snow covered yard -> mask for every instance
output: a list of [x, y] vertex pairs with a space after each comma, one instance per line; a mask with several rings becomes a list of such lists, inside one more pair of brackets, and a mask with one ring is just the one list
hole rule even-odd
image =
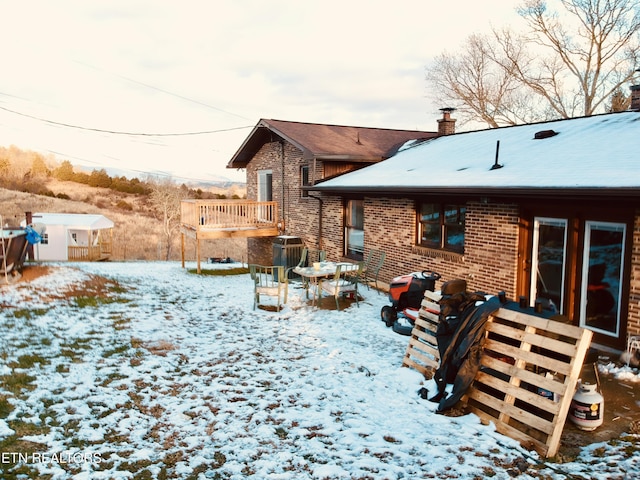
[[[268, 479], [559, 478], [632, 478], [640, 475], [637, 435], [583, 449], [583, 455], [568, 463], [547, 462], [479, 422], [474, 415], [451, 417], [434, 414], [436, 405], [417, 397], [422, 376], [401, 366], [408, 339], [394, 333], [379, 320], [380, 307], [389, 303], [385, 295], [364, 289], [365, 301], [341, 311], [316, 309], [306, 305], [302, 289], [290, 288], [288, 305], [280, 312], [253, 310], [252, 288], [248, 274], [229, 276], [194, 275], [173, 262], [54, 265], [46, 276], [0, 289], [0, 460], [1, 478], [86, 479]], [[232, 268], [234, 264], [206, 268]]]

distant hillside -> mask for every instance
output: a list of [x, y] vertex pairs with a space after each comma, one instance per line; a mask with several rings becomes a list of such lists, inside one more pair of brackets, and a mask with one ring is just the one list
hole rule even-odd
[[[165, 244], [161, 229], [161, 223], [154, 215], [147, 196], [118, 192], [107, 188], [93, 187], [83, 184], [49, 178], [42, 187], [52, 192], [54, 196], [39, 195], [0, 188], [0, 214], [3, 224], [18, 225], [25, 217], [25, 212], [96, 213], [104, 215], [115, 222], [113, 260], [159, 260], [164, 259]], [[229, 257], [239, 260], [246, 260], [246, 239], [224, 239], [202, 242], [202, 258], [213, 257]], [[171, 260], [180, 260], [180, 235], [177, 231], [173, 238]], [[186, 247], [186, 260], [195, 260], [195, 242], [187, 238]], [[233, 192], [227, 191], [230, 197]]]
[[[231, 192], [231, 195], [235, 194], [241, 197], [246, 185], [245, 182], [240, 182], [234, 181], [224, 176], [202, 172], [185, 173], [181, 176], [165, 172], [155, 172], [143, 173], [131, 170], [110, 168], [104, 168], [110, 177], [124, 177], [130, 179], [137, 178], [144, 181], [148, 177], [156, 177], [161, 179], [168, 178], [178, 184], [184, 184], [190, 188], [197, 189], [214, 193]], [[75, 166], [76, 170], [90, 173], [96, 168], [82, 167]]]

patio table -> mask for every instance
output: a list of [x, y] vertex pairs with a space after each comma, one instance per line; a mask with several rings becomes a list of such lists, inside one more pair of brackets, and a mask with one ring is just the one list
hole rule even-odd
[[306, 280], [306, 298], [309, 298], [309, 283], [313, 284], [314, 290], [312, 305], [316, 304], [317, 297], [321, 287], [321, 283], [324, 279], [333, 277], [336, 273], [338, 266], [340, 266], [341, 273], [359, 270], [358, 269], [358, 264], [346, 262], [331, 262], [326, 261], [322, 262], [319, 262], [319, 269], [313, 266], [301, 267], [296, 267], [292, 270]]

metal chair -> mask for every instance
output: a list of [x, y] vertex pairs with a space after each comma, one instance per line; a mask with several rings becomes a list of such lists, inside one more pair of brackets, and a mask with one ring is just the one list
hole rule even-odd
[[358, 292], [358, 284], [362, 280], [363, 262], [359, 262], [356, 269], [350, 270], [344, 269], [342, 265], [338, 265], [335, 273], [332, 279], [321, 281], [321, 290], [333, 296], [334, 296], [337, 310], [340, 310], [339, 303], [339, 297], [341, 296], [354, 295], [357, 307], [359, 307]]
[[363, 283], [366, 283], [368, 289], [371, 287], [368, 285], [375, 283], [376, 290], [379, 290], [378, 283], [378, 276], [386, 257], [386, 252], [379, 250], [371, 249], [364, 263]]
[[326, 260], [326, 252], [323, 250], [311, 249], [304, 247], [301, 253], [301, 257], [297, 265], [287, 268], [285, 273], [288, 278], [291, 271], [296, 268], [301, 267], [305, 267], [312, 264], [314, 262], [322, 262]]
[[288, 280], [286, 275], [284, 266], [266, 266], [251, 264], [249, 266], [250, 272], [250, 276], [254, 283], [254, 297], [253, 310], [260, 302], [260, 295], [263, 295], [276, 297], [277, 305], [277, 312], [281, 309], [280, 297], [283, 296], [283, 304], [286, 304], [288, 292]]

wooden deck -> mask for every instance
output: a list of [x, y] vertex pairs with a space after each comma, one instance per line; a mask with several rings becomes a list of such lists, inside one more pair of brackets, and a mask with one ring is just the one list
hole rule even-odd
[[185, 260], [185, 235], [196, 239], [197, 272], [200, 273], [200, 241], [225, 238], [275, 237], [280, 234], [281, 228], [277, 201], [261, 202], [246, 200], [202, 200], [188, 199], [181, 202], [182, 264], [184, 268]]
[[111, 254], [110, 249], [108, 252], [103, 249], [101, 245], [95, 246], [68, 246], [68, 261], [100, 261], [107, 260]]
[[[98, 231], [97, 243], [93, 245], [71, 245], [67, 247], [67, 257], [68, 261], [103, 261], [109, 259], [112, 253], [113, 239], [113, 229], [109, 228]], [[89, 232], [89, 237], [92, 238], [91, 232]]]
[[209, 239], [243, 237], [277, 236], [279, 234], [278, 227], [278, 211], [277, 202], [260, 202], [244, 200], [196, 200], [190, 199], [181, 201], [181, 229], [182, 233], [196, 239]]

